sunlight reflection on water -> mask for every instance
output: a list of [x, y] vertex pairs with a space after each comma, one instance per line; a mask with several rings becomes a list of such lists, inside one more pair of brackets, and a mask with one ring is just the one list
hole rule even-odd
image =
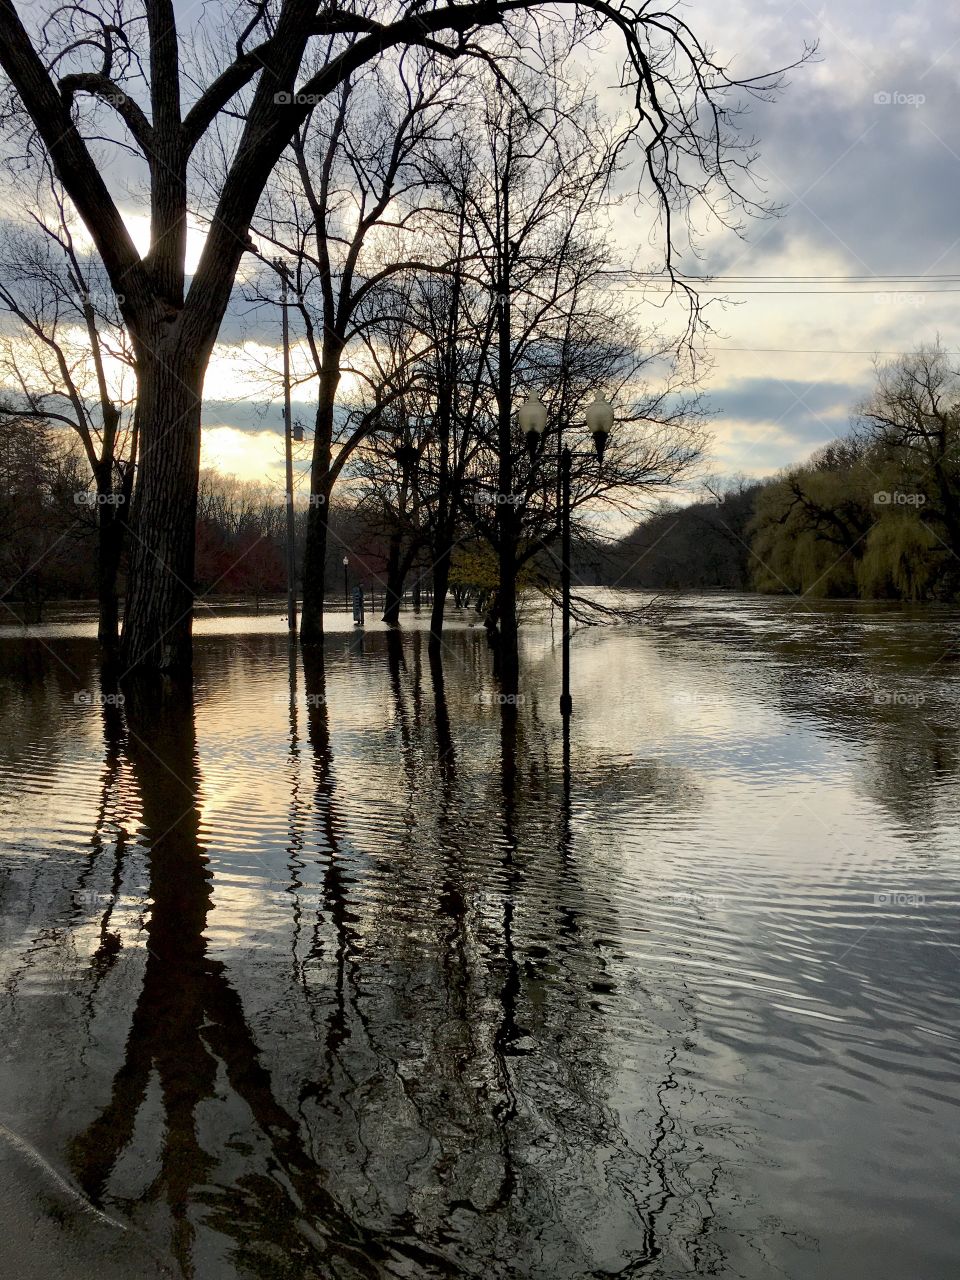
[[953, 1214], [958, 1132], [958, 613], [720, 596], [677, 601], [660, 628], [590, 630], [576, 636], [568, 771], [557, 709], [559, 657], [549, 625], [527, 630], [519, 710], [500, 707], [484, 636], [465, 614], [447, 635], [441, 667], [430, 661], [422, 628], [330, 630], [323, 656], [290, 654], [279, 616], [200, 621], [192, 708], [109, 701], [90, 638], [63, 622], [0, 639], [2, 689], [0, 931], [5, 1040], [0, 1067], [0, 1117], [93, 1202], [134, 1227], [183, 1275], [219, 1277], [710, 1275], [951, 1276], [960, 1260], [960, 1234]]

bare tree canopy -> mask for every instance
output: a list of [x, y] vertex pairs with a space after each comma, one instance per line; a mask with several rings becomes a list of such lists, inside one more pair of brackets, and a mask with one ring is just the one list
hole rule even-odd
[[58, 183], [44, 164], [34, 190], [20, 189], [27, 224], [5, 221], [0, 228], [0, 375], [5, 389], [0, 401], [0, 418], [68, 429], [77, 435], [90, 478], [75, 495], [78, 509], [89, 508], [97, 527], [97, 590], [99, 602], [99, 640], [105, 649], [113, 652], [119, 639], [118, 580], [137, 452], [132, 355], [115, 298], [100, 262], [85, 254], [75, 241], [76, 219]]
[[[732, 77], [674, 7], [663, 10], [604, 0], [485, 0], [463, 4], [423, 2], [336, 6], [301, 0], [210, 6], [193, 29], [180, 31], [173, 0], [35, 6], [25, 22], [12, 0], [0, 0], [0, 63], [14, 91], [4, 112], [8, 141], [28, 158], [38, 139], [90, 233], [120, 304], [137, 359], [140, 461], [132, 515], [133, 554], [124, 630], [126, 664], [172, 668], [189, 664], [202, 382], [261, 194], [284, 149], [314, 107], [366, 66], [413, 47], [453, 61], [481, 59], [510, 90], [513, 74], [526, 65], [557, 75], [571, 51], [615, 38], [621, 49], [621, 86], [634, 116], [624, 139], [640, 161], [640, 187], [659, 217], [665, 270], [671, 274], [676, 223], [703, 202], [729, 227], [746, 212], [761, 211], [747, 177], [752, 144], [737, 133], [737, 114], [746, 95], [772, 94], [782, 76]], [[111, 158], [132, 155], [148, 187], [150, 214], [149, 248], [140, 255], [108, 183]], [[186, 267], [188, 212], [202, 204], [212, 213], [197, 268], [188, 282]], [[221, 148], [225, 164], [210, 187], [210, 147]]]

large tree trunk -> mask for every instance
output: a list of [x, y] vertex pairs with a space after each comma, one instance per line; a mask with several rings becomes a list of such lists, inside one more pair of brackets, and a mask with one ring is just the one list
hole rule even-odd
[[431, 650], [439, 650], [442, 640], [444, 620], [444, 607], [449, 585], [451, 552], [448, 539], [445, 538], [443, 548], [438, 554], [434, 553], [432, 578], [433, 584], [433, 597], [431, 613], [429, 646]]
[[[99, 644], [108, 655], [116, 653], [119, 643], [118, 575], [123, 544], [124, 522], [120, 512], [111, 504], [101, 504], [98, 513], [97, 582], [99, 610], [98, 633]], [[113, 497], [117, 496], [111, 491], [107, 496]]]
[[138, 419], [140, 446], [139, 475], [131, 513], [132, 541], [121, 652], [126, 668], [149, 667], [170, 671], [190, 669], [197, 495], [200, 448], [201, 396], [205, 353], [183, 350], [188, 345], [171, 334], [166, 342], [142, 343], [138, 354]]
[[405, 575], [401, 563], [401, 535], [395, 532], [390, 538], [386, 569], [385, 601], [382, 621], [389, 626], [394, 627], [398, 625], [404, 586]]

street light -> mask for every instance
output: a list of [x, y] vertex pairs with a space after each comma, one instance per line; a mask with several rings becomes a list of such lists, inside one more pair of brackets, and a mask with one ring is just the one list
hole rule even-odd
[[596, 452], [601, 463], [602, 463], [607, 440], [614, 421], [614, 410], [601, 393], [597, 392], [594, 401], [587, 407], [585, 415], [588, 429], [593, 437]]
[[349, 558], [345, 554], [342, 561], [344, 573], [344, 586], [345, 606], [348, 611], [350, 606], [348, 579]]
[[[561, 454], [561, 571], [562, 593], [562, 689], [560, 703], [561, 714], [566, 720], [572, 714], [572, 698], [570, 692], [570, 569], [571, 547], [571, 466], [574, 453], [564, 444]], [[593, 438], [596, 455], [601, 466], [608, 437], [614, 422], [614, 409], [599, 392], [586, 411], [586, 424]], [[577, 457], [590, 457], [589, 454], [577, 453]]]
[[528, 452], [531, 459], [535, 458], [542, 437], [545, 430], [547, 419], [547, 409], [537, 395], [532, 390], [518, 412], [518, 422], [524, 433]]

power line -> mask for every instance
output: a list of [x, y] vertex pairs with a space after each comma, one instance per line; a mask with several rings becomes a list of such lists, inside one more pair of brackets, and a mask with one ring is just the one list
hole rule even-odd
[[[822, 288], [817, 286], [838, 283], [834, 278], [795, 277], [795, 282], [788, 278], [780, 279], [758, 280], [759, 287], [751, 287], [731, 276], [729, 285], [720, 278], [679, 278], [675, 285], [661, 275], [647, 280], [639, 279], [634, 283], [605, 286], [608, 292], [628, 292], [659, 293], [664, 296], [675, 293], [681, 286], [688, 285], [699, 293], [725, 297], [736, 296], [760, 297], [767, 296], [853, 296], [868, 297], [872, 295], [928, 295], [960, 293], [960, 276], [924, 279], [924, 283], [938, 286], [930, 288], [907, 284], [908, 277], [866, 277], [862, 279], [848, 278], [846, 288]], [[798, 283], [811, 286], [804, 288], [778, 286]]]
[[[868, 296], [872, 293], [895, 294], [950, 294], [960, 292], [960, 287], [948, 287], [936, 289], [910, 288], [898, 288], [875, 290], [852, 288], [854, 289], [747, 289], [736, 287], [731, 289], [723, 288], [716, 288], [711, 291], [728, 296], [778, 296], [782, 295], [803, 296]], [[622, 291], [646, 291], [650, 289], [649, 285], [638, 284], [630, 286], [624, 286]], [[653, 286], [657, 290], [665, 294], [673, 290], [659, 286]]]
[[[749, 348], [713, 345], [708, 345], [704, 349], [713, 351], [747, 353], [806, 354], [853, 355], [876, 355], [902, 357], [908, 356], [915, 353], [874, 349], [868, 350], [773, 348]], [[947, 351], [943, 354], [950, 356], [960, 356], [960, 352]]]
[[[960, 280], [960, 273], [903, 272], [893, 273], [838, 274], [826, 273], [784, 273], [691, 275], [676, 273], [676, 282], [754, 281], [765, 282], [793, 281], [860, 282], [890, 280], [953, 281]], [[631, 276], [638, 280], [660, 280], [670, 284], [672, 278], [664, 272], [639, 272], [628, 269], [602, 270], [600, 274], [619, 276]]]
[[[761, 283], [846, 283], [860, 285], [879, 283], [922, 282], [936, 284], [950, 284], [960, 281], [960, 273], [941, 275], [868, 275], [856, 276], [808, 275], [730, 276], [700, 277], [695, 278], [683, 277], [683, 282], [711, 283], [720, 282], [742, 283], [746, 282]], [[661, 276], [656, 278], [667, 282], [666, 278]]]

